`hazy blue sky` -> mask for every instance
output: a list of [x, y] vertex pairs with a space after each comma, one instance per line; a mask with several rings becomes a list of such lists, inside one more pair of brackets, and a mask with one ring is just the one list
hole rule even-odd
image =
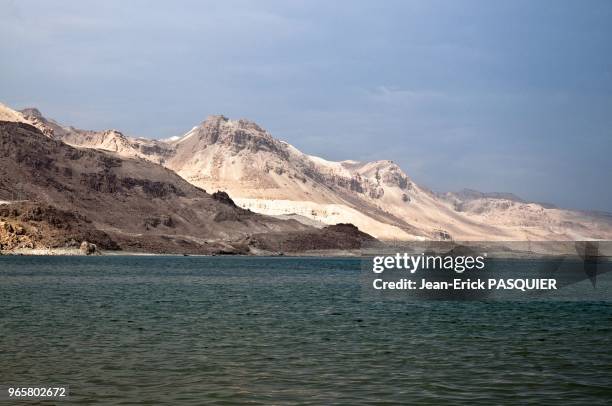
[[560, 206], [612, 210], [612, 1], [337, 1], [96, 1], [0, 1], [0, 101], [15, 107], [35, 106], [61, 122], [89, 129], [117, 128], [130, 135], [166, 137], [183, 133], [212, 113], [251, 119], [304, 151], [330, 159], [392, 159], [417, 181], [439, 192], [467, 187], [485, 191], [513, 192], [527, 199], [552, 202]]

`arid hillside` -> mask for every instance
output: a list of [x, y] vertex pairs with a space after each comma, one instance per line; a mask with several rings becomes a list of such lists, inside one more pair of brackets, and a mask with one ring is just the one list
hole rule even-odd
[[109, 151], [121, 157], [145, 160], [163, 165], [193, 185], [211, 191], [224, 190], [238, 206], [256, 212], [277, 217], [294, 219], [306, 225], [319, 227], [341, 223], [351, 223], [377, 238], [385, 240], [554, 240], [612, 239], [612, 217], [606, 214], [566, 210], [549, 205], [525, 201], [510, 194], [467, 191], [456, 193], [435, 193], [413, 181], [398, 165], [391, 161], [360, 162], [354, 161], [333, 162], [303, 153], [291, 145], [274, 137], [259, 125], [247, 120], [232, 120], [222, 116], [212, 116], [185, 134], [164, 140], [152, 140], [128, 137], [116, 130], [88, 131], [62, 125], [45, 117], [35, 108], [16, 112], [7, 108], [6, 117], [17, 117], [36, 126], [50, 138], [60, 140], [74, 146]]
[[[191, 253], [258, 253], [267, 251], [267, 246], [260, 244], [256, 247], [249, 240], [254, 236], [270, 233], [278, 235], [321, 231], [293, 220], [281, 220], [255, 213], [236, 206], [226, 193], [220, 192], [211, 194], [187, 182], [170, 170], [142, 158], [125, 158], [113, 153], [87, 148], [75, 148], [57, 139], [53, 134], [47, 135], [29, 123], [0, 121], [0, 200], [1, 244], [3, 249], [49, 247], [60, 247], [87, 239], [103, 248], [133, 251]], [[338, 244], [320, 245], [316, 249], [337, 249]]]

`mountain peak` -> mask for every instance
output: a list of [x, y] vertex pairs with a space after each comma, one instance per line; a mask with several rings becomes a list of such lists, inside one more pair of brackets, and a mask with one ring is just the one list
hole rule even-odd
[[29, 107], [21, 110], [19, 111], [23, 114], [27, 116], [32, 116], [38, 118], [42, 118], [43, 116], [42, 114], [37, 108], [33, 107]]
[[202, 126], [211, 125], [220, 125], [229, 121], [229, 118], [223, 115], [209, 115], [201, 124]]
[[265, 133], [266, 131], [255, 122], [244, 118], [241, 118], [237, 120], [233, 120], [223, 115], [209, 115], [206, 120], [201, 123], [200, 127], [208, 129], [218, 128], [222, 126], [229, 126], [228, 130], [234, 129], [251, 130], [258, 132]]
[[195, 143], [203, 143], [203, 145], [222, 144], [229, 146], [236, 150], [247, 148], [252, 149], [276, 149], [281, 147], [273, 147], [279, 142], [272, 138], [270, 134], [253, 121], [245, 119], [232, 120], [223, 115], [211, 115], [199, 125], [195, 127], [176, 142], [185, 145], [191, 145], [190, 149], [195, 147]]
[[253, 121], [247, 119], [241, 118], [236, 123], [238, 127], [239, 128], [249, 130], [254, 130], [255, 132], [266, 133], [267, 133], [263, 128]]
[[114, 129], [107, 129], [102, 132], [103, 136], [117, 136], [123, 138], [125, 138], [124, 134], [118, 130]]

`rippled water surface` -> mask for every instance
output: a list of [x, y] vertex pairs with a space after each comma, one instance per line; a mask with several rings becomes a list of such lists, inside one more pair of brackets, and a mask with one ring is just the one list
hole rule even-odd
[[0, 257], [0, 384], [69, 384], [72, 398], [61, 403], [88, 404], [350, 404], [405, 403], [434, 404], [452, 403], [479, 404], [609, 404], [612, 400], [612, 305], [602, 302], [413, 302], [365, 300], [361, 294], [359, 260], [333, 259], [164, 257]]

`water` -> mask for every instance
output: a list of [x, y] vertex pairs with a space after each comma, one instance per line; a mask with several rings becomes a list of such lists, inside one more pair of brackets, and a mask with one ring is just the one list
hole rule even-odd
[[0, 384], [69, 384], [71, 399], [60, 403], [89, 404], [359, 404], [402, 403], [435, 404], [454, 403], [477, 404], [609, 404], [612, 398], [612, 305], [605, 302], [472, 302], [432, 301], [414, 302], [365, 300], [361, 294], [359, 260], [333, 259], [161, 257], [0, 257]]

